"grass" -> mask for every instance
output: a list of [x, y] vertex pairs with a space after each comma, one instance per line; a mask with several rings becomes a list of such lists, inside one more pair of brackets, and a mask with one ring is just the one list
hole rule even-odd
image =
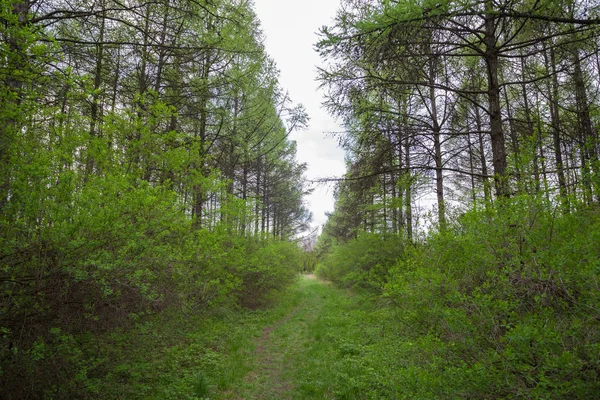
[[[304, 277], [287, 294], [295, 299], [296, 307], [267, 330], [272, 328], [267, 338], [260, 338], [262, 351], [253, 358], [251, 379], [236, 389], [236, 398], [257, 399], [371, 399], [396, 397], [393, 390], [389, 390], [381, 382], [390, 381], [393, 375], [389, 368], [385, 377], [386, 371], [382, 369], [390, 350], [381, 348], [379, 341], [386, 335], [385, 328], [381, 321], [393, 322], [387, 310], [378, 308], [375, 304], [365, 300], [364, 296]], [[392, 330], [388, 330], [388, 336], [392, 335]]]
[[111, 333], [95, 343], [89, 343], [90, 358], [95, 356], [103, 358], [94, 370], [88, 372], [87, 384], [89, 392], [96, 393], [98, 398], [145, 399], [190, 399], [219, 398], [224, 393], [230, 392], [243, 385], [244, 378], [253, 368], [253, 356], [257, 339], [261, 336], [263, 328], [274, 323], [289, 313], [298, 302], [294, 289], [284, 294], [280, 293], [272, 302], [277, 305], [267, 310], [218, 310], [209, 316], [184, 315], [180, 312], [164, 313], [132, 330]]
[[147, 323], [133, 332], [113, 334], [100, 343], [105, 356], [113, 362], [96, 381], [90, 380], [90, 388], [103, 398], [140, 399], [370, 399], [402, 398], [393, 391], [400, 384], [394, 378], [400, 364], [398, 332], [394, 331], [393, 317], [387, 309], [365, 300], [365, 296], [304, 277], [274, 300], [272, 309], [245, 311], [222, 310], [209, 318], [173, 314]]
[[[349, 399], [378, 398], [379, 377], [376, 371], [381, 363], [369, 347], [380, 333], [376, 320], [381, 316], [377, 309], [362, 296], [329, 285], [325, 285], [313, 281], [304, 284], [308, 303], [303, 329], [303, 343], [293, 355], [293, 367], [288, 372], [290, 379], [295, 379], [297, 389], [290, 398], [297, 399]], [[388, 395], [380, 398], [390, 398]]]

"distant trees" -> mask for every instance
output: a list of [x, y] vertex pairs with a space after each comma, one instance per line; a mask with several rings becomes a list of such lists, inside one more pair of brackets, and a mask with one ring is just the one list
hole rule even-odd
[[[598, 198], [598, 131], [594, 117], [599, 106], [595, 99], [598, 89], [598, 5], [593, 2], [515, 1], [369, 2], [344, 0], [334, 26], [323, 28], [318, 50], [329, 65], [320, 72], [321, 83], [329, 90], [327, 106], [344, 120], [349, 133], [341, 139], [350, 153], [348, 182], [341, 184], [352, 192], [369, 190], [378, 195], [364, 197], [360, 207], [363, 228], [376, 231], [394, 230], [403, 204], [412, 203], [415, 190], [422, 193], [431, 176], [437, 204], [437, 224], [442, 230], [446, 223], [447, 203], [490, 202], [519, 193], [542, 194], [561, 203], [564, 212], [569, 212], [571, 203], [589, 204]], [[403, 217], [405, 234], [412, 224]], [[375, 223], [366, 219], [376, 217]]]

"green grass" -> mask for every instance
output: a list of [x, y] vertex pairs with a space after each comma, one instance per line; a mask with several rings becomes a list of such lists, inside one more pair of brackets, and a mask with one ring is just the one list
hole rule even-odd
[[87, 346], [90, 352], [96, 352], [102, 360], [93, 371], [88, 371], [87, 386], [89, 392], [96, 393], [98, 398], [145, 399], [192, 399], [217, 398], [228, 392], [233, 393], [244, 384], [244, 378], [253, 368], [253, 356], [257, 338], [261, 337], [263, 328], [281, 319], [296, 307], [298, 293], [292, 289], [284, 294], [280, 294], [271, 301], [277, 305], [269, 309], [252, 311], [220, 309], [207, 316], [184, 315], [179, 310], [162, 314], [132, 330], [111, 333]]
[[[99, 376], [94, 389], [101, 398], [142, 399], [361, 399], [445, 398], [435, 388], [435, 374], [428, 374], [419, 365], [420, 353], [411, 350], [413, 343], [403, 338], [392, 308], [381, 307], [365, 295], [303, 277], [275, 299], [271, 308], [257, 311], [233, 311], [223, 310], [208, 318], [185, 316], [175, 313], [148, 323], [133, 332], [114, 334], [101, 343], [104, 349], [111, 348], [105, 356], [114, 361], [103, 377]], [[414, 397], [398, 393], [398, 388], [411, 388], [403, 392], [423, 395]], [[431, 347], [435, 341], [428, 339], [423, 342]], [[424, 349], [422, 342], [417, 348]]]
[[299, 281], [288, 293], [296, 305], [287, 316], [276, 322], [267, 340], [262, 345], [265, 351], [253, 359], [252, 370], [249, 375], [254, 378], [244, 381], [242, 386], [235, 388], [236, 398], [255, 399], [359, 399], [396, 398], [394, 391], [390, 387], [393, 375], [392, 370], [385, 360], [390, 354], [391, 349], [382, 347], [381, 342], [387, 335], [390, 339], [386, 344], [395, 343], [390, 338], [395, 334], [391, 328], [387, 330], [381, 322], [392, 323], [392, 317], [386, 309], [381, 309], [361, 295], [305, 278]]
[[[289, 377], [295, 381], [296, 389], [290, 398], [297, 399], [339, 399], [390, 398], [387, 394], [380, 391], [380, 372], [378, 368], [381, 364], [378, 354], [372, 351], [372, 346], [381, 332], [377, 320], [382, 318], [381, 312], [363, 296], [325, 284], [312, 281], [303, 284], [307, 300], [306, 317], [302, 326], [302, 346], [297, 346], [290, 363], [293, 367], [288, 370]], [[299, 313], [297, 319], [304, 315]], [[291, 331], [296, 329], [290, 325]]]

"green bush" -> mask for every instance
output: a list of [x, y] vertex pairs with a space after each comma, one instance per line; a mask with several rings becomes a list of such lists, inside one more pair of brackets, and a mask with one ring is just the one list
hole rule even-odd
[[[265, 304], [271, 292], [283, 288], [292, 281], [301, 265], [301, 250], [293, 243], [263, 238], [243, 237], [232, 233], [231, 225], [225, 219], [208, 230], [193, 227], [191, 219], [181, 212], [176, 193], [166, 188], [138, 180], [134, 185], [127, 176], [107, 175], [89, 180], [76, 194], [56, 205], [49, 204], [45, 211], [49, 222], [41, 223], [35, 232], [15, 225], [1, 233], [0, 256], [4, 263], [0, 285], [2, 297], [0, 312], [0, 398], [45, 397], [82, 397], [93, 389], [97, 355], [89, 352], [82, 337], [91, 332], [95, 335], [145, 322], [147, 316], [170, 308], [186, 314], [205, 315], [217, 307], [255, 307]], [[21, 387], [24, 378], [29, 383]]]
[[398, 237], [391, 235], [384, 236], [366, 232], [361, 234], [356, 238], [346, 243], [333, 246], [332, 251], [321, 260], [316, 269], [316, 274], [320, 277], [347, 286], [352, 286], [356, 285], [369, 288], [379, 288], [386, 281], [388, 274], [388, 268], [399, 259], [403, 257], [404, 249], [403, 241]]
[[365, 233], [344, 243], [335, 244], [322, 256], [316, 271], [320, 276], [345, 286], [358, 285], [381, 291], [380, 302], [389, 306], [381, 322], [391, 334], [378, 339], [369, 350], [372, 358], [379, 354], [384, 360], [379, 367], [381, 388], [374, 391], [373, 398], [402, 394], [399, 398], [594, 399], [600, 389], [600, 322], [598, 306], [600, 300], [600, 208], [583, 208], [568, 215], [561, 215], [554, 204], [536, 197], [523, 196], [501, 201], [493, 207], [465, 212], [443, 231], [431, 232], [424, 242], [404, 245], [400, 239]]
[[[447, 364], [443, 369], [444, 384], [440, 391], [464, 397], [565, 399], [570, 398], [594, 398], [600, 386], [600, 356], [598, 349], [600, 334], [597, 306], [599, 300], [600, 212], [596, 209], [584, 210], [572, 215], [557, 216], [553, 207], [545, 202], [530, 198], [516, 198], [492, 211], [465, 213], [452, 231], [434, 234], [422, 245], [391, 269], [389, 281], [383, 285], [384, 297], [403, 311], [399, 315], [403, 325], [412, 327], [405, 334], [417, 338], [435, 337], [439, 342], [438, 349]], [[438, 366], [433, 362], [428, 368], [432, 374]]]
[[255, 308], [264, 305], [268, 298], [269, 294], [273, 291], [282, 289], [290, 284], [296, 276], [302, 265], [302, 256], [300, 248], [293, 242], [270, 240], [265, 243], [255, 243], [246, 250], [246, 261], [239, 266], [239, 275], [242, 281], [242, 286], [238, 292], [239, 301], [244, 307]]

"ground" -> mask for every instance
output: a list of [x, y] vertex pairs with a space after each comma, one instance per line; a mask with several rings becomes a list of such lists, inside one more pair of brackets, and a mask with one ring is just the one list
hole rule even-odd
[[[314, 275], [303, 275], [298, 283], [290, 289], [290, 295], [296, 299], [296, 304], [280, 319], [262, 329], [262, 335], [255, 340], [255, 346], [251, 359], [251, 368], [238, 386], [229, 388], [222, 394], [222, 398], [233, 399], [294, 399], [313, 398], [315, 390], [319, 392], [318, 398], [334, 398], [334, 387], [328, 387], [328, 382], [310, 383], [311, 377], [307, 369], [316, 370], [310, 365], [316, 362], [321, 363], [329, 358], [327, 353], [336, 352], [334, 336], [323, 331], [334, 328], [336, 317], [328, 314], [344, 311], [338, 307], [349, 301], [348, 295], [343, 291], [333, 288], [330, 284], [318, 281]], [[312, 357], [316, 351], [321, 357]]]
[[99, 398], [175, 400], [187, 399], [191, 400], [350, 399], [385, 399], [402, 398], [393, 391], [401, 385], [396, 373], [404, 364], [403, 357], [392, 353], [399, 343], [397, 332], [389, 327], [389, 309], [367, 299], [368, 294], [340, 288], [309, 275], [302, 275], [286, 290], [273, 297], [270, 306], [255, 310], [233, 310], [225, 307], [213, 310], [209, 316], [180, 315], [162, 316], [151, 323], [141, 325], [136, 331], [107, 337], [104, 347], [111, 350], [110, 357], [117, 360], [108, 377], [94, 381]]

